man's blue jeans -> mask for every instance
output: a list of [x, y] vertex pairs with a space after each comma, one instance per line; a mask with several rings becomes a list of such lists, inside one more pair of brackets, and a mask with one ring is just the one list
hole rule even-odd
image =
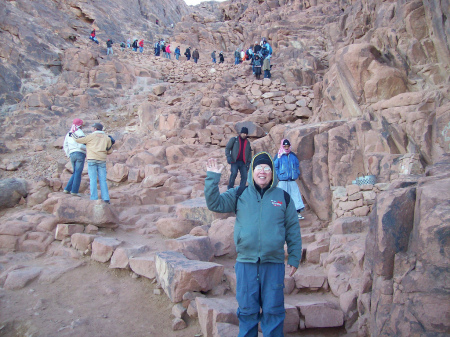
[[284, 287], [285, 265], [282, 263], [248, 263], [236, 262], [235, 268], [237, 285], [236, 286], [236, 297], [239, 306], [237, 311], [237, 315], [239, 319], [239, 333], [238, 337], [257, 337], [258, 333], [258, 324], [261, 320], [261, 327], [264, 337], [283, 337], [283, 326], [285, 317], [284, 298]]
[[179, 54], [175, 54], [176, 56], [176, 60], [179, 60], [179, 56], [181, 56]]
[[235, 57], [235, 65], [237, 65], [241, 62], [239, 62], [239, 57]]
[[215, 63], [216, 63], [216, 58], [212, 58], [212, 62]]
[[143, 47], [139, 47], [140, 54], [141, 53], [143, 53]]
[[108, 190], [106, 179], [106, 161], [88, 160], [88, 173], [90, 180], [90, 200], [98, 200], [97, 181], [97, 177], [98, 177], [101, 193], [101, 198], [105, 201], [110, 201]]
[[86, 156], [86, 154], [82, 152], [77, 151], [70, 154], [70, 158], [73, 170], [73, 173], [67, 184], [65, 188], [65, 190], [70, 192], [73, 193], [78, 193], [81, 181], [81, 178], [84, 165]]
[[231, 172], [229, 180], [228, 189], [230, 189], [234, 187], [235, 181], [239, 170], [241, 178], [240, 182], [240, 186], [245, 186], [247, 181], [247, 177], [248, 171], [246, 166], [244, 162], [242, 161], [237, 161], [236, 163], [232, 163], [231, 166]]

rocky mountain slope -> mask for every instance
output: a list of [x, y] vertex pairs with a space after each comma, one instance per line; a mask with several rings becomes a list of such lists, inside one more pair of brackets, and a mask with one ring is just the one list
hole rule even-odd
[[[233, 214], [219, 215], [207, 211], [203, 198], [204, 162], [211, 156], [226, 164], [223, 148], [242, 126], [248, 127], [254, 153], [264, 150], [275, 154], [282, 138], [289, 138], [300, 161], [301, 175], [299, 186], [307, 206], [306, 219], [300, 222], [305, 253], [300, 271], [285, 280], [287, 318], [284, 332], [299, 335], [301, 329], [334, 328], [335, 333], [362, 336], [443, 336], [449, 333], [449, 288], [450, 164], [449, 41], [448, 6], [437, 0], [385, 1], [232, 0], [221, 3], [207, 2], [189, 9], [182, 1], [152, 2], [54, 2], [21, 0], [0, 3], [1, 110], [0, 177], [1, 188], [0, 206], [7, 209], [0, 220], [0, 249], [5, 252], [38, 253], [110, 263], [110, 268], [131, 269], [135, 275], [155, 279], [173, 303], [182, 303], [187, 313], [175, 304], [173, 330], [182, 327], [187, 315], [198, 320], [205, 336], [234, 336], [236, 329], [233, 262], [235, 254], [232, 238]], [[61, 194], [72, 170], [60, 147], [73, 118], [82, 118], [87, 125], [101, 121], [118, 141], [107, 165], [111, 206], [88, 201], [88, 174], [82, 175], [82, 199]], [[272, 79], [255, 80], [247, 62], [234, 66], [233, 51], [247, 47], [266, 36], [274, 49]], [[3, 259], [0, 283], [9, 292], [31, 282], [45, 282], [46, 267], [18, 268], [14, 259]], [[200, 50], [200, 63], [154, 57], [150, 47], [156, 37], [164, 37], [172, 46], [193, 47]], [[134, 37], [145, 38], [145, 50], [142, 54], [118, 48], [118, 41]], [[376, 176], [376, 184], [358, 186], [352, 183], [362, 173]], [[212, 50], [225, 52], [225, 64], [213, 65], [209, 57]], [[110, 37], [116, 42], [113, 56], [107, 56], [105, 42]], [[87, 39], [91, 28], [97, 28], [100, 46]], [[230, 169], [227, 165], [220, 184], [225, 188]], [[179, 274], [169, 279], [164, 276], [175, 271]]]

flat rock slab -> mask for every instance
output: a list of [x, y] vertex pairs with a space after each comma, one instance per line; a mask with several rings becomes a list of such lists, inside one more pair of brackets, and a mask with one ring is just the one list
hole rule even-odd
[[305, 302], [297, 303], [295, 307], [299, 308], [300, 312], [305, 318], [305, 324], [306, 328], [317, 328], [336, 327], [344, 325], [344, 314], [342, 310], [331, 303], [326, 301], [312, 301], [310, 302]]
[[225, 219], [235, 214], [227, 213], [217, 213], [210, 211], [207, 207], [205, 197], [201, 198], [196, 198], [187, 200], [176, 205], [176, 214], [178, 218], [193, 220], [197, 220], [208, 226], [216, 219]]
[[300, 289], [305, 288], [312, 288], [313, 290], [317, 290], [325, 285], [325, 281], [327, 280], [327, 276], [326, 276], [324, 271], [320, 268], [317, 269], [301, 268], [301, 270], [297, 272], [293, 275], [295, 282], [296, 288]]
[[167, 249], [174, 251], [180, 252], [187, 258], [191, 260], [212, 261], [214, 257], [214, 251], [211, 244], [209, 237], [203, 236], [184, 235], [180, 238], [166, 241], [166, 245]]
[[12, 290], [16, 290], [24, 288], [28, 284], [38, 277], [42, 271], [42, 267], [30, 267], [28, 268], [23, 268], [10, 271], [7, 276], [3, 288], [5, 289]]
[[100, 262], [104, 263], [109, 261], [114, 251], [122, 242], [114, 238], [110, 238], [98, 237], [93, 241], [92, 246], [92, 252], [91, 259]]
[[155, 261], [156, 267], [157, 278], [162, 287], [169, 298], [173, 302], [181, 302], [184, 294], [189, 291], [208, 291], [220, 283], [224, 272], [224, 266], [215, 263], [189, 260], [182, 254], [178, 252], [168, 251], [157, 253]]
[[[220, 336], [215, 334], [214, 331], [218, 323], [229, 323], [238, 326], [239, 322], [236, 312], [238, 306], [237, 302], [234, 298], [230, 299], [204, 298], [198, 296], [196, 299], [196, 304], [198, 313], [198, 317], [202, 332], [205, 337]], [[233, 331], [236, 330], [231, 327], [224, 328], [222, 333]], [[221, 336], [231, 336], [233, 335], [223, 334]]]
[[110, 206], [100, 200], [96, 201], [92, 201], [84, 198], [62, 198], [57, 201], [52, 213], [57, 217], [59, 223], [69, 223], [90, 224], [99, 227], [103, 227], [112, 228], [117, 227], [118, 220], [116, 215], [112, 210]]

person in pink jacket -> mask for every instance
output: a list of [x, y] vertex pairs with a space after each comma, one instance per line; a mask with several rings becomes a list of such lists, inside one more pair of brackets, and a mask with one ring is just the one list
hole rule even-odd
[[171, 59], [171, 56], [170, 45], [169, 43], [166, 47], [166, 54], [168, 59]]

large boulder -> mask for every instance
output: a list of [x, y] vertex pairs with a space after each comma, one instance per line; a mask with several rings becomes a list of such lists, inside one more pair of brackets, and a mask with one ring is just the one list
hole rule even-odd
[[69, 223], [90, 224], [99, 227], [106, 227], [113, 228], [117, 226], [118, 220], [116, 215], [108, 204], [105, 203], [100, 200], [96, 201], [92, 201], [84, 198], [69, 197], [59, 199], [53, 209], [53, 213], [57, 218], [59, 223]]
[[196, 261], [187, 259], [184, 255], [178, 252], [167, 251], [165, 252], [160, 252], [156, 254], [155, 262], [158, 281], [171, 301], [175, 303], [181, 301], [185, 293], [189, 291], [200, 291], [205, 292], [210, 290], [220, 283], [224, 272], [224, 266], [215, 263]]
[[213, 221], [209, 230], [208, 235], [212, 246], [214, 250], [214, 256], [222, 256], [227, 254], [231, 257], [236, 256], [236, 249], [233, 236], [235, 219], [234, 216], [223, 220], [219, 219]]
[[0, 209], [14, 207], [20, 201], [22, 197], [26, 197], [28, 192], [27, 191], [27, 184], [26, 180], [22, 179], [14, 178], [10, 178], [6, 179], [0, 179]]

